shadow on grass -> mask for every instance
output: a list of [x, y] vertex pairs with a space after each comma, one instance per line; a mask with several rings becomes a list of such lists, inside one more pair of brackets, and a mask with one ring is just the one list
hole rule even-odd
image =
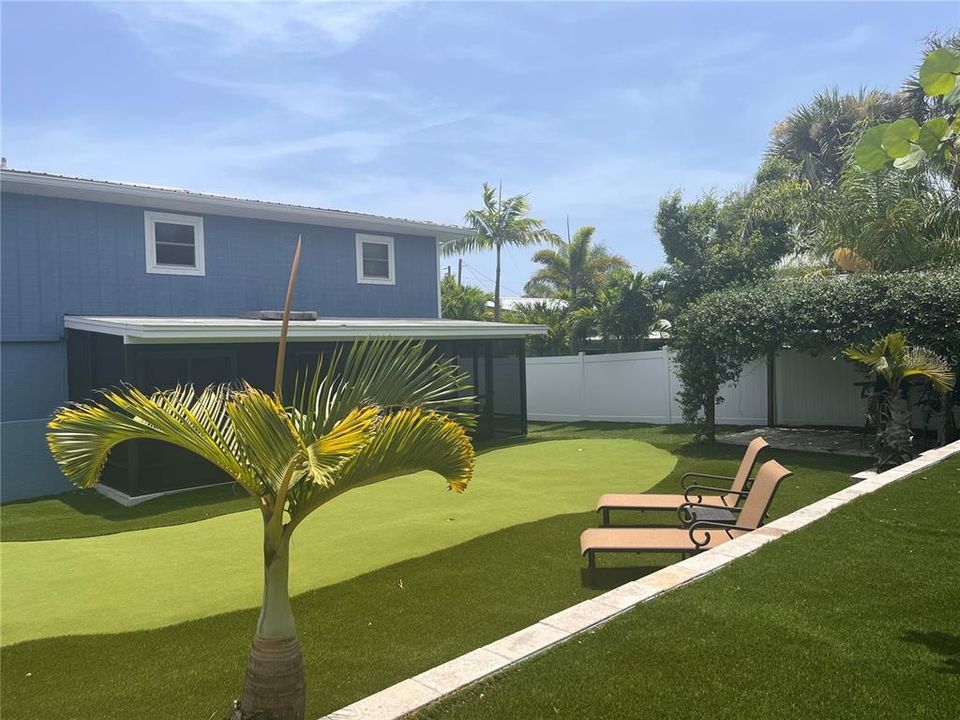
[[180, 524], [247, 510], [254, 508], [252, 500], [240, 486], [233, 482], [164, 496], [130, 507], [123, 506], [93, 490], [80, 490], [49, 497], [8, 503], [1, 507], [0, 540], [6, 542], [57, 539], [68, 537], [87, 537], [150, 527]]
[[940, 656], [941, 661], [940, 672], [946, 674], [956, 675], [960, 676], [960, 635], [939, 631], [921, 631], [911, 630], [903, 634], [902, 639], [907, 642], [924, 646], [932, 652]]

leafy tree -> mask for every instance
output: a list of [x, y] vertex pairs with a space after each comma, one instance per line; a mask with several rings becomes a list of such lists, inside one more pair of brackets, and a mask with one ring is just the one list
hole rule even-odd
[[913, 436], [910, 425], [912, 413], [908, 398], [908, 383], [928, 382], [941, 394], [948, 394], [954, 387], [955, 377], [944, 358], [923, 347], [908, 347], [906, 336], [900, 332], [893, 332], [881, 338], [868, 347], [848, 347], [843, 352], [844, 356], [867, 367], [878, 381], [872, 405], [877, 434], [876, 445], [879, 469], [905, 462], [913, 457]]
[[662, 297], [675, 313], [704, 294], [735, 284], [754, 282], [769, 276], [776, 262], [795, 247], [794, 223], [760, 192], [763, 186], [758, 185], [745, 192], [732, 192], [720, 198], [711, 193], [694, 202], [684, 203], [679, 190], [661, 199], [655, 222], [655, 226], [667, 260]]
[[443, 278], [441, 282], [441, 301], [442, 317], [448, 319], [471, 320], [479, 321], [488, 319], [490, 314], [487, 305], [492, 299], [492, 295], [480, 288], [468, 285], [460, 285], [451, 274]]
[[238, 483], [260, 508], [263, 524], [264, 595], [239, 705], [244, 718], [303, 719], [305, 705], [305, 674], [288, 591], [291, 534], [313, 511], [350, 489], [422, 470], [437, 472], [457, 493], [464, 490], [472, 475], [475, 454], [463, 426], [472, 426], [475, 416], [461, 411], [467, 379], [454, 362], [425, 351], [422, 342], [378, 340], [355, 344], [345, 354], [338, 349], [325, 367], [320, 361], [311, 380], [294, 392], [294, 404], [285, 405], [280, 395], [286, 332], [299, 251], [297, 246], [278, 351], [276, 388], [272, 394], [243, 383], [240, 387], [212, 386], [198, 392], [189, 386], [147, 394], [131, 386], [101, 393], [101, 400], [68, 405], [58, 410], [48, 425], [48, 445], [65, 476], [80, 488], [94, 487], [114, 446], [130, 440], [155, 440], [178, 446], [209, 461]]
[[[904, 116], [911, 117], [920, 125], [936, 117], [941, 117], [949, 115], [950, 109], [946, 102], [947, 95], [937, 94], [928, 94], [920, 78], [921, 63], [902, 85], [901, 92], [906, 112]], [[960, 52], [960, 31], [947, 34], [932, 33], [924, 41], [923, 55], [924, 59], [935, 51], [944, 48]]]
[[539, 281], [528, 281], [524, 288], [524, 297], [531, 298], [552, 298], [555, 294], [554, 289], [547, 283]]
[[496, 261], [493, 320], [499, 322], [501, 311], [500, 305], [501, 275], [501, 254], [504, 246], [526, 246], [556, 242], [558, 237], [545, 228], [541, 220], [529, 217], [529, 203], [527, 195], [517, 195], [503, 199], [502, 192], [484, 182], [482, 194], [483, 207], [466, 212], [465, 220], [476, 233], [446, 244], [443, 251], [447, 254], [470, 252], [478, 250], [496, 249]]
[[914, 115], [873, 126], [865, 131], [856, 146], [854, 156], [858, 165], [867, 172], [875, 172], [890, 165], [902, 170], [911, 170], [926, 160], [948, 178], [955, 191], [960, 191], [960, 81], [960, 36], [955, 35], [946, 39], [934, 38], [927, 42], [933, 49], [927, 54], [916, 75], [907, 81], [904, 96], [909, 109]]

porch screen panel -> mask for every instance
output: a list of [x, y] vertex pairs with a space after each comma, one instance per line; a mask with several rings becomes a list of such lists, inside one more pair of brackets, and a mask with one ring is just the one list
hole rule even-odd
[[491, 341], [491, 352], [492, 422], [494, 435], [501, 437], [525, 434], [525, 404], [523, 376], [523, 363], [522, 340], [509, 339]]

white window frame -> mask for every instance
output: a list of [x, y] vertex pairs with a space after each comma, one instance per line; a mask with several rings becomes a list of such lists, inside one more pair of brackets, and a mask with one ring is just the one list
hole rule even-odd
[[[389, 236], [373, 235], [356, 233], [356, 251], [357, 283], [366, 284], [395, 285], [394, 238]], [[388, 278], [368, 277], [363, 274], [363, 245], [365, 243], [386, 245], [388, 249]]]
[[[146, 273], [159, 274], [205, 276], [203, 218], [199, 216], [192, 216], [149, 211], [144, 212], [146, 261]], [[194, 232], [195, 265], [191, 266], [183, 266], [164, 264], [158, 264], [156, 258], [156, 242], [155, 225], [158, 222], [193, 226]]]

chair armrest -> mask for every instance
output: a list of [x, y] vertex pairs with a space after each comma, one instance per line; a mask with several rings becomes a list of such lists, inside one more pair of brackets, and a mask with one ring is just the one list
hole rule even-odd
[[687, 477], [695, 477], [706, 478], [716, 480], [721, 480], [733, 482], [735, 478], [730, 477], [694, 472], [688, 472], [681, 476], [680, 482], [682, 487], [687, 488]]
[[[746, 497], [749, 493], [746, 491], [736, 491], [716, 487], [699, 485], [690, 485], [685, 488], [684, 497], [687, 502], [698, 503], [703, 503], [703, 493], [700, 491], [710, 491], [722, 495], [734, 494], [740, 497]], [[690, 495], [692, 491], [697, 491], [695, 495], [697, 499], [693, 500]]]
[[[746, 532], [751, 532], [756, 529], [749, 527], [712, 521], [696, 521], [689, 526], [688, 530], [691, 540], [697, 548], [701, 548], [710, 543], [711, 536], [708, 529], [716, 529], [725, 532], [731, 540], [730, 530], [738, 530]], [[695, 535], [697, 531], [703, 532], [703, 539], [698, 541]]]
[[[683, 527], [687, 527], [692, 523], [697, 522], [697, 509], [701, 508], [705, 510], [714, 511], [728, 512], [732, 514], [741, 512], [742, 508], [733, 506], [722, 506], [706, 505], [695, 502], [687, 502], [680, 505], [677, 510], [678, 517]], [[720, 521], [705, 520], [701, 522], [718, 522]]]

